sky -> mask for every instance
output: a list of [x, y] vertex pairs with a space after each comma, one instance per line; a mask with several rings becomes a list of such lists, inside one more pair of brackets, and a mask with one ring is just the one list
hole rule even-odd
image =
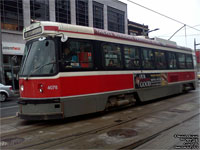
[[[199, 44], [200, 42], [200, 0], [119, 0], [127, 4], [128, 18], [131, 21], [150, 26], [149, 27], [149, 30], [152, 30], [156, 28], [159, 28], [159, 30], [152, 32], [149, 33], [150, 38], [157, 37], [165, 39], [168, 39], [178, 30], [186, 24], [199, 30], [199, 31], [192, 29], [187, 26], [183, 28], [176, 34], [171, 38], [171, 40], [176, 42], [178, 45], [188, 47], [194, 49], [194, 39], [196, 39], [196, 43]], [[181, 22], [185, 24], [181, 24], [161, 16], [155, 13], [134, 4], [129, 1], [132, 1], [153, 10], [172, 18]], [[195, 48], [200, 49], [200, 45]]]

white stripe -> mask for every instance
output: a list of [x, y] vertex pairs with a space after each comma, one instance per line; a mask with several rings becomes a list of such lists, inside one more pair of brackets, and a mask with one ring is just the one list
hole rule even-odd
[[112, 91], [106, 92], [100, 92], [89, 94], [76, 95], [72, 96], [57, 97], [52, 97], [40, 98], [33, 98], [27, 97], [29, 98], [24, 97], [22, 97], [20, 98], [29, 99], [30, 98], [31, 99], [36, 99], [34, 100], [41, 99], [39, 100], [43, 99], [47, 99], [48, 98], [48, 99], [61, 98], [61, 99], [66, 98], [67, 98], [82, 97], [95, 95], [99, 95], [111, 93], [120, 92], [132, 90], [134, 90], [134, 88], [129, 88], [131, 89], [119, 90]]
[[0, 110], [10, 109], [13, 108], [17, 108], [19, 106], [9, 106], [11, 107], [6, 107], [0, 108]]
[[68, 76], [66, 77], [81, 76], [88, 76], [103, 75], [120, 75], [131, 74], [136, 73], [134, 74], [139, 73], [141, 73], [141, 71], [91, 71], [89, 72], [61, 72], [60, 75], [61, 77], [65, 77]]

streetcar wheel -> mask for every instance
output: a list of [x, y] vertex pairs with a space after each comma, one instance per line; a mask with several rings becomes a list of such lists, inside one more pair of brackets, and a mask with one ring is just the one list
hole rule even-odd
[[4, 93], [0, 93], [0, 101], [5, 101], [7, 97], [8, 96]]

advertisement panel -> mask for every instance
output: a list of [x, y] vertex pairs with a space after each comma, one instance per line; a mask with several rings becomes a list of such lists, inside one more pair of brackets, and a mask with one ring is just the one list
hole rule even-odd
[[168, 84], [167, 77], [167, 73], [149, 73], [145, 74], [137, 74], [134, 76], [135, 86], [136, 89], [142, 88], [153, 87], [159, 86], [163, 86]]
[[23, 55], [24, 54], [24, 50], [25, 44], [14, 43], [8, 42], [2, 42], [2, 50], [3, 54], [10, 55]]

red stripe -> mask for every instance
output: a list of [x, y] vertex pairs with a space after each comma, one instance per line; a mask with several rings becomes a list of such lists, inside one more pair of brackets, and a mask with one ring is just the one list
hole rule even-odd
[[177, 82], [190, 80], [194, 80], [195, 78], [195, 72], [171, 72], [173, 73], [168, 73], [168, 80], [169, 84], [171, 82]]
[[65, 32], [69, 33], [80, 34], [89, 35], [93, 35], [95, 34], [89, 33], [78, 32], [72, 31], [60, 30], [58, 31], [61, 32]]
[[59, 30], [58, 26], [44, 26], [44, 30], [54, 31], [58, 31]]
[[[92, 94], [104, 92], [108, 92], [113, 91], [130, 89], [134, 87], [133, 84], [133, 75], [131, 74], [127, 74], [125, 75], [104, 75], [84, 76], [66, 77], [62, 77], [58, 79], [48, 79], [38, 80], [40, 79], [32, 80], [20, 80], [20, 85], [24, 84], [24, 91], [20, 93], [22, 97], [38, 98], [55, 97], [73, 96], [77, 95]], [[39, 89], [41, 84], [43, 85], [43, 93], [40, 93]], [[57, 86], [57, 89], [54, 87]]]
[[61, 78], [62, 88], [61, 96], [84, 95], [82, 94], [92, 94], [97, 93], [114, 91], [119, 90], [123, 90], [133, 88], [133, 75], [103, 75], [99, 76], [95, 75], [96, 76], [92, 76], [74, 77], [65, 77]]
[[[133, 89], [134, 87], [133, 74], [122, 74], [120, 75], [99, 75], [83, 76], [61, 77], [57, 79], [42, 79], [24, 80], [20, 79], [19, 83], [20, 85], [24, 85], [24, 90], [22, 93], [20, 90], [21, 97], [28, 98], [40, 98], [57, 97], [74, 96], [92, 94], [108, 92], [122, 90]], [[177, 82], [193, 80], [195, 79], [195, 72], [172, 72], [168, 73], [168, 83], [172, 83]], [[41, 84], [43, 92], [42, 93], [38, 90], [41, 88]]]

